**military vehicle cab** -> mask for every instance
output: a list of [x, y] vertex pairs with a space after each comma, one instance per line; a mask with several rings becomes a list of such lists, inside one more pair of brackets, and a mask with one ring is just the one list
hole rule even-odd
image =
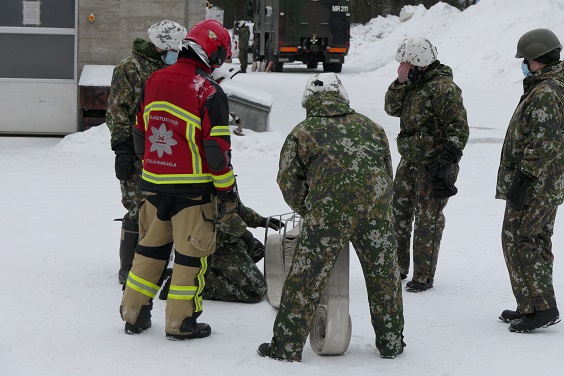
[[316, 69], [319, 63], [323, 63], [323, 71], [340, 73], [350, 46], [350, 0], [249, 0], [248, 7], [249, 17], [253, 17], [254, 25], [253, 61], [264, 67], [269, 65], [272, 71], [281, 72], [285, 63], [289, 63], [297, 61], [303, 62], [309, 69]]

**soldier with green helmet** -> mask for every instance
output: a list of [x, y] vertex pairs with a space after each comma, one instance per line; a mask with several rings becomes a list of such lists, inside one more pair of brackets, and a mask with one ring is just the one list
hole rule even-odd
[[469, 136], [467, 117], [460, 89], [454, 82], [451, 68], [437, 61], [437, 50], [427, 39], [419, 37], [405, 39], [398, 49], [395, 59], [400, 62], [397, 79], [389, 86], [385, 96], [385, 110], [390, 116], [400, 117], [400, 132], [396, 141], [401, 158], [397, 168], [393, 191], [393, 205], [400, 271], [402, 279], [407, 278], [410, 264], [410, 244], [413, 224], [413, 276], [406, 289], [412, 292], [421, 292], [433, 287], [441, 239], [445, 225], [444, 209], [450, 197], [459, 192], [454, 184], [459, 171], [458, 163]]
[[243, 20], [235, 22], [235, 27], [233, 33], [236, 35], [238, 35], [239, 51], [240, 73], [245, 73], [248, 65], [248, 53], [250, 36], [250, 32], [249, 28]]
[[382, 358], [393, 358], [403, 352], [403, 335], [404, 321], [400, 274], [398, 268], [391, 202], [392, 198], [392, 167], [388, 140], [382, 127], [350, 108], [347, 94], [335, 73], [315, 74], [307, 83], [301, 103], [306, 110], [306, 119], [296, 126], [287, 137], [281, 151], [277, 181], [286, 202], [303, 220], [291, 267], [283, 287], [280, 305], [273, 327], [273, 337], [270, 343], [262, 343], [257, 350], [260, 356], [289, 361], [301, 361], [303, 347], [309, 332], [313, 315], [338, 256], [346, 243], [352, 242], [362, 268], [367, 288], [371, 321], [376, 339], [375, 344]]
[[146, 196], [138, 187], [138, 182], [142, 168], [141, 160], [135, 155], [133, 140], [133, 130], [135, 125], [137, 111], [144, 85], [152, 73], [166, 66], [165, 61], [172, 64], [180, 44], [187, 33], [186, 29], [178, 23], [168, 20], [164, 20], [152, 25], [148, 30], [150, 42], [138, 37], [134, 40], [132, 54], [123, 60], [114, 68], [108, 100], [106, 115], [106, 122], [111, 134], [111, 148], [116, 153], [115, 164], [115, 174], [120, 183], [122, 195], [122, 203], [127, 211], [122, 220], [122, 226], [119, 255], [120, 259], [120, 267], [118, 273], [118, 280], [120, 284], [124, 284], [130, 269], [139, 235], [138, 229], [139, 209]]
[[564, 63], [559, 60], [562, 47], [556, 35], [550, 30], [542, 28], [528, 31], [518, 40], [516, 58], [523, 58], [522, 68], [524, 76], [523, 84], [524, 92], [510, 121], [503, 145], [497, 181], [496, 198], [506, 200], [506, 204], [502, 229], [502, 245], [504, 256], [517, 306], [516, 310], [504, 310], [499, 319], [510, 323], [509, 330], [513, 332], [527, 332], [560, 322], [553, 285], [553, 255], [551, 238], [553, 234], [557, 208], [564, 200]]

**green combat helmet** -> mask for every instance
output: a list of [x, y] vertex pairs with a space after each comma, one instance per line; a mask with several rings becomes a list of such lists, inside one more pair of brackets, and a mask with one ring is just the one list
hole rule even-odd
[[543, 28], [538, 28], [530, 31], [524, 34], [519, 40], [517, 46], [517, 52], [515, 56], [517, 58], [523, 58], [528, 61], [531, 61], [547, 53], [556, 49], [561, 50], [561, 45], [556, 35], [550, 30]]

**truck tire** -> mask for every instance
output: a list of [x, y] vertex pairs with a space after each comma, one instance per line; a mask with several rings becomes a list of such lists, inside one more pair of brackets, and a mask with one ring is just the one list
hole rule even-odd
[[324, 72], [329, 72], [340, 73], [342, 70], [342, 63], [323, 63], [323, 68]]
[[280, 62], [278, 63], [274, 63], [272, 67], [272, 72], [282, 72], [283, 70], [283, 64], [285, 63]]

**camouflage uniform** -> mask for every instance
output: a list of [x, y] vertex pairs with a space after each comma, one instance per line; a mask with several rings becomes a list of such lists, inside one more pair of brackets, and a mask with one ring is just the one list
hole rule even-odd
[[242, 27], [234, 27], [234, 34], [239, 36], [239, 54], [240, 68], [242, 72], [246, 72], [246, 70], [248, 63], [248, 49], [250, 37], [250, 32], [249, 28], [246, 24]]
[[[414, 221], [413, 250], [413, 281], [421, 283], [432, 282], [435, 273], [441, 239], [445, 224], [443, 212], [448, 200], [432, 198], [430, 177], [427, 168], [438, 161], [446, 144], [450, 143], [460, 150], [464, 149], [469, 136], [469, 129], [460, 89], [453, 81], [451, 68], [442, 64], [437, 60], [431, 64], [419, 80], [401, 84], [396, 80], [389, 86], [385, 98], [385, 111], [392, 116], [400, 117], [400, 133], [397, 139], [398, 150], [402, 158], [397, 168], [393, 191], [393, 208], [395, 219], [395, 229], [398, 246], [399, 267], [402, 275], [408, 275], [410, 260], [410, 244], [412, 225]], [[458, 175], [458, 165], [454, 166], [453, 179]]]
[[564, 201], [564, 152], [562, 128], [564, 124], [564, 63], [558, 62], [549, 65], [523, 81], [524, 92], [509, 124], [502, 151], [497, 183], [496, 198], [505, 199], [510, 185], [518, 169], [535, 181], [528, 187], [524, 210], [516, 210], [507, 202], [502, 231], [502, 243], [504, 255], [519, 313], [525, 314], [557, 307], [552, 283], [553, 262], [552, 245], [551, 240], [558, 206]]
[[256, 248], [263, 245], [257, 242], [254, 249], [249, 249], [248, 245], [242, 240], [242, 236], [247, 232], [247, 227], [259, 227], [264, 218], [252, 209], [244, 206], [239, 200], [238, 204], [237, 215], [226, 221], [217, 224], [217, 241], [215, 253], [208, 257], [208, 269], [205, 276], [206, 284], [203, 293], [203, 299], [250, 303], [260, 302], [267, 292], [266, 280], [251, 257]]
[[152, 73], [165, 66], [160, 54], [154, 50], [151, 43], [137, 37], [133, 43], [133, 54], [124, 59], [114, 68], [110, 93], [108, 99], [106, 115], [106, 122], [111, 134], [111, 147], [117, 154], [121, 153], [130, 156], [133, 162], [133, 170], [131, 176], [126, 180], [120, 180], [120, 185], [122, 196], [121, 202], [127, 211], [123, 218], [120, 252], [120, 260], [121, 264], [118, 276], [121, 283], [125, 281], [134, 255], [134, 251], [138, 236], [139, 209], [145, 198], [145, 193], [138, 188], [138, 182], [142, 169], [142, 162], [135, 154], [133, 143], [133, 130], [135, 126], [137, 111], [144, 85]]
[[337, 92], [324, 92], [309, 98], [306, 103], [307, 118], [295, 127], [288, 136], [281, 151], [277, 181], [287, 204], [304, 219], [291, 267], [283, 288], [280, 306], [274, 325], [270, 357], [300, 361], [312, 318], [337, 257], [347, 242], [352, 242], [360, 261], [365, 277], [372, 323], [376, 337], [376, 345], [382, 356], [394, 356], [401, 352], [404, 326], [402, 297], [391, 208], [392, 190], [392, 169], [388, 142], [383, 129], [364, 116], [354, 112]]
[[135, 125], [137, 111], [144, 85], [152, 73], [165, 66], [160, 54], [154, 51], [150, 43], [138, 37], [133, 43], [133, 51], [131, 55], [120, 62], [114, 69], [108, 101], [106, 116], [106, 123], [111, 133], [111, 139], [112, 151], [117, 147], [129, 148], [131, 155], [135, 160], [134, 165], [134, 172], [129, 180], [120, 181], [122, 196], [122, 203], [128, 211], [123, 218], [137, 222], [139, 217], [139, 208], [145, 197], [144, 193], [138, 189], [137, 183], [142, 169], [141, 161], [136, 157], [133, 145], [133, 130]]

